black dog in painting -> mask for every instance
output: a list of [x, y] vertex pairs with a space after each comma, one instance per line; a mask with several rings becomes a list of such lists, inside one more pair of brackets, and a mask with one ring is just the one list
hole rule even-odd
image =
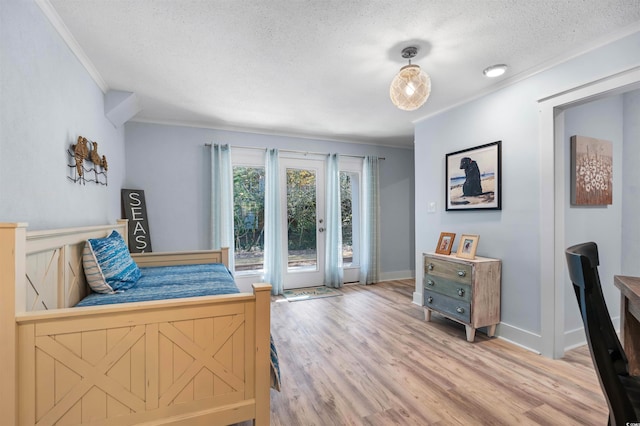
[[460, 169], [464, 169], [466, 178], [463, 187], [463, 196], [477, 196], [483, 193], [481, 184], [481, 180], [479, 168], [476, 162], [468, 157], [462, 157], [460, 164]]

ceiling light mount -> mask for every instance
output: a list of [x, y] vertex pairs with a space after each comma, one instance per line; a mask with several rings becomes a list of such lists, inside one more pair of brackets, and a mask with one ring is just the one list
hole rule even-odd
[[422, 71], [418, 65], [411, 64], [411, 59], [417, 55], [418, 51], [418, 47], [414, 46], [408, 46], [403, 49], [401, 53], [403, 58], [409, 60], [409, 64], [402, 67], [392, 81], [390, 89], [390, 97], [392, 102], [400, 109], [407, 111], [412, 111], [423, 105], [426, 101], [430, 94], [431, 88], [431, 83], [429, 75]]
[[405, 48], [404, 48], [401, 53], [403, 58], [408, 59], [410, 59], [409, 60], [413, 58], [417, 55], [418, 49], [416, 46], [410, 46]]

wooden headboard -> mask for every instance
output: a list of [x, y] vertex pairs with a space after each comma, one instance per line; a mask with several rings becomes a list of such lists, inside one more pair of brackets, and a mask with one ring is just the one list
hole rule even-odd
[[27, 232], [26, 239], [26, 245], [25, 284], [22, 295], [18, 293], [22, 289], [16, 289], [16, 312], [25, 312], [72, 307], [87, 295], [88, 289], [82, 265], [82, 254], [86, 240], [90, 238], [102, 238], [107, 236], [114, 230], [118, 231], [127, 242], [127, 220], [118, 220], [117, 225], [110, 225]]

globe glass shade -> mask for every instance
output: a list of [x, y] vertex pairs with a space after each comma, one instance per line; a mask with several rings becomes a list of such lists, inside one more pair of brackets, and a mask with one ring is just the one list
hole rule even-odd
[[390, 97], [392, 102], [400, 109], [408, 111], [412, 111], [422, 106], [430, 95], [431, 85], [430, 77], [417, 65], [405, 65], [394, 78], [390, 87]]

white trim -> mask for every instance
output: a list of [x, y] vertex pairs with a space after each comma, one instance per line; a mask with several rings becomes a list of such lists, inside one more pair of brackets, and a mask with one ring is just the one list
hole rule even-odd
[[265, 156], [267, 149], [257, 150], [252, 148], [238, 147], [234, 146], [230, 146], [231, 157], [232, 163], [232, 167], [265, 167]]
[[[564, 350], [568, 351], [581, 346], [587, 344], [587, 342], [584, 327], [580, 327], [575, 329], [564, 332]], [[616, 331], [616, 332], [620, 333], [620, 316], [615, 316], [617, 317], [612, 317], [612, 322]]]
[[354, 267], [348, 266], [350, 267], [344, 267], [343, 270], [343, 284], [358, 283], [359, 283], [359, 279], [360, 267], [358, 266]]
[[505, 323], [499, 323], [496, 329], [496, 336], [501, 339], [507, 341], [512, 344], [520, 347], [535, 353], [540, 354], [540, 350], [534, 349], [540, 347], [541, 336], [522, 329]]
[[585, 332], [584, 327], [582, 327], [575, 329], [571, 330], [564, 333], [564, 350], [567, 351], [587, 344]]
[[[509, 342], [514, 345], [518, 346], [535, 353], [540, 354], [540, 351], [534, 348], [540, 348], [541, 336], [520, 328], [502, 322], [497, 325], [495, 333], [496, 337]], [[412, 303], [419, 306], [423, 306], [422, 300], [423, 296], [422, 293], [414, 292]]]
[[622, 88], [636, 86], [640, 83], [640, 67], [635, 67], [572, 89], [566, 90], [539, 100], [540, 191], [540, 259], [541, 333], [540, 346], [542, 355], [553, 358], [561, 358], [564, 354], [564, 293], [560, 284], [564, 282], [564, 271], [563, 252], [565, 245], [564, 218], [565, 211], [564, 194], [564, 181], [558, 177], [562, 176], [566, 166], [563, 151], [556, 144], [556, 139], [563, 126], [557, 118], [562, 118], [562, 110], [571, 105], [601, 96], [606, 93], [620, 92]]
[[380, 272], [380, 274], [378, 282], [409, 279], [414, 279], [416, 274], [411, 270], [407, 270], [403, 271]]
[[364, 157], [358, 156], [357, 157], [353, 156], [340, 154], [339, 161], [339, 168], [341, 172], [349, 172], [356, 173], [360, 176], [362, 173], [363, 161]]
[[[564, 251], [566, 247], [565, 240], [565, 207], [566, 193], [564, 181], [565, 170], [568, 170], [563, 143], [565, 130], [564, 121], [564, 112], [556, 109], [554, 113], [554, 155], [550, 165], [554, 170], [554, 192], [555, 196], [553, 200], [555, 215], [554, 219], [555, 227], [554, 257], [557, 261], [555, 261], [553, 299], [554, 311], [552, 315], [554, 319], [553, 326], [553, 342], [551, 347], [551, 339], [545, 340], [549, 346], [549, 355], [554, 358], [560, 358], [564, 355], [565, 301], [565, 262]], [[541, 311], [545, 309], [541, 303]]]
[[[379, 147], [385, 147], [399, 149], [413, 150], [415, 142], [414, 135], [404, 136], [399, 136], [377, 137], [372, 140], [358, 139], [349, 139], [332, 138], [323, 134], [315, 134], [291, 132], [285, 132], [277, 130], [261, 128], [246, 128], [235, 126], [214, 125], [210, 123], [175, 120], [160, 120], [138, 117], [130, 121], [145, 124], [153, 124], [171, 126], [196, 128], [239, 133], [273, 136], [310, 140], [320, 142], [334, 142], [361, 145], [369, 145]], [[411, 137], [411, 141], [406, 141], [403, 139]], [[380, 139], [386, 141], [381, 143]]]
[[35, 0], [36, 3], [40, 8], [67, 45], [87, 71], [94, 81], [100, 88], [105, 95], [109, 89], [108, 85], [102, 77], [92, 62], [81, 47], [49, 0]]
[[433, 112], [412, 121], [414, 126], [418, 123], [463, 105], [509, 86], [525, 80], [535, 75], [550, 69], [577, 57], [640, 31], [640, 22], [636, 22], [595, 40], [585, 45], [580, 46], [541, 63], [529, 69], [502, 80], [491, 86], [442, 109]]

